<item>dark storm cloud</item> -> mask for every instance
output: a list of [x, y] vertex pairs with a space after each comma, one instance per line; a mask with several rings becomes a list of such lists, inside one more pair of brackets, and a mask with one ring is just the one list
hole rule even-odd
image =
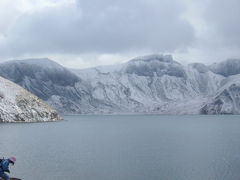
[[80, 0], [75, 4], [54, 8], [50, 7], [28, 14], [23, 14], [7, 33], [4, 39], [0, 44], [0, 55], [13, 55], [51, 53], [68, 53], [72, 54], [85, 53], [109, 53], [144, 50], [161, 51], [173, 51], [179, 48], [187, 47], [194, 41], [194, 34], [193, 29], [189, 23], [182, 18], [185, 8], [179, 0], [114, 0], [116, 1], [108, 0]]

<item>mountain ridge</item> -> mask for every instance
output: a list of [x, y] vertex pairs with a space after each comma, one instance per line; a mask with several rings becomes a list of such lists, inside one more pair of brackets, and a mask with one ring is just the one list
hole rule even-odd
[[[31, 63], [31, 68], [38, 67], [38, 71], [34, 71], [32, 76], [25, 72], [21, 72], [20, 77], [25, 77], [22, 83], [19, 84], [35, 94], [41, 93], [46, 92], [45, 100], [61, 112], [66, 113], [86, 114], [103, 113], [138, 113], [181, 114], [212, 114], [213, 111], [202, 110], [208, 108], [213, 108], [214, 102], [214, 98], [224, 85], [233, 81], [233, 76], [240, 73], [240, 60], [234, 60], [234, 71], [231, 71], [232, 61], [227, 60], [220, 63], [208, 66], [201, 63], [192, 63], [187, 65], [183, 65], [176, 61], [169, 55], [149, 55], [135, 58], [125, 63], [112, 67], [99, 67], [77, 70], [68, 69], [61, 66], [61, 72], [54, 71], [54, 68], [45, 69]], [[17, 82], [18, 77], [6, 70], [10, 65], [0, 64], [0, 75]], [[25, 69], [26, 64], [22, 63], [22, 67], [17, 67], [13, 61], [11, 64], [16, 73], [21, 68]], [[53, 79], [46, 77], [41, 73], [35, 74], [39, 71], [48, 74], [54, 74]], [[224, 114], [225, 110], [214, 111], [215, 114]], [[61, 81], [67, 81], [68, 82], [58, 84], [55, 78]], [[232, 115], [240, 112], [233, 110]], [[232, 106], [233, 109], [239, 106]], [[226, 66], [227, 70], [222, 67]], [[39, 87], [39, 84], [44, 88]], [[230, 103], [237, 103], [233, 101]]]

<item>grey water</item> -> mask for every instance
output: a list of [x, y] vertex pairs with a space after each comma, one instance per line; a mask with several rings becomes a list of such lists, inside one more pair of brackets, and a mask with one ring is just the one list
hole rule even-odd
[[240, 179], [240, 116], [169, 116], [147, 115], [114, 115], [104, 116], [91, 115], [87, 116], [65, 116], [65, 121], [53, 123], [7, 124], [0, 124], [0, 156], [7, 157], [13, 155], [17, 156], [17, 163], [11, 169], [11, 175], [26, 180], [118, 180], [233, 180]]

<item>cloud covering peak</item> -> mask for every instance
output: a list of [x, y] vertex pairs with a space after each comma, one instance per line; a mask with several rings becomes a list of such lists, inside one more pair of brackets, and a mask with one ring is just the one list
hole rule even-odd
[[[197, 61], [201, 59], [219, 59], [214, 56], [218, 50], [220, 57], [239, 56], [240, 40], [238, 34], [240, 27], [236, 21], [240, 16], [239, 10], [240, 4], [239, 0], [204, 0], [199, 2], [188, 0], [114, 0], [43, 0], [15, 0], [13, 4], [6, 0], [1, 0], [0, 5], [0, 59], [47, 56], [51, 58], [56, 57], [60, 61], [66, 65], [71, 61], [75, 61], [75, 64], [85, 64], [87, 60], [90, 66], [102, 63], [109, 63], [109, 59], [119, 59], [119, 55], [123, 60], [132, 56], [141, 55], [148, 53], [171, 53], [179, 58]], [[101, 58], [108, 56], [105, 61]]]

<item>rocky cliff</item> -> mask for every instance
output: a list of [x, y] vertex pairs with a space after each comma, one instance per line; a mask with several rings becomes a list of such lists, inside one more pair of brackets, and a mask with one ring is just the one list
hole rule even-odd
[[51, 107], [36, 96], [32, 94], [16, 84], [12, 82], [1, 77], [0, 78], [0, 122], [33, 122], [52, 121], [56, 121], [61, 119], [56, 110], [52, 109]]

